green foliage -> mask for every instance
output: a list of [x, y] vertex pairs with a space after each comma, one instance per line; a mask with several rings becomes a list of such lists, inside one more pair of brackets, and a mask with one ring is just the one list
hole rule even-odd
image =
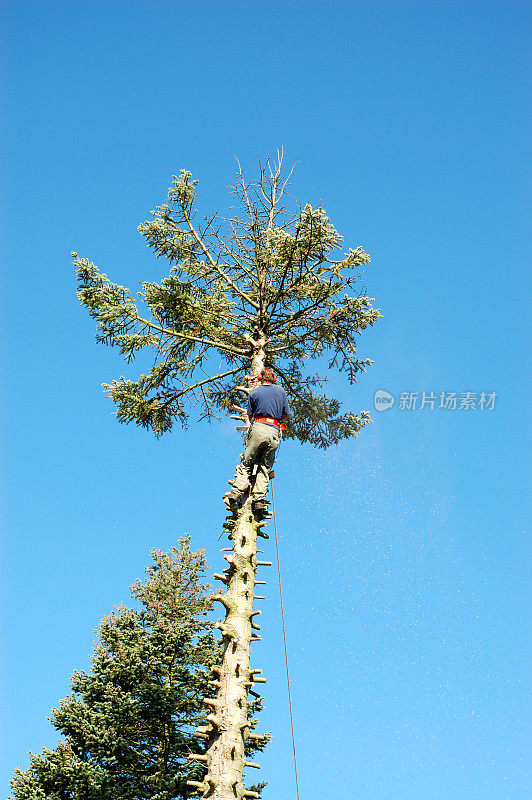
[[200, 764], [187, 763], [186, 755], [204, 751], [203, 741], [194, 735], [195, 726], [206, 723], [202, 697], [212, 696], [210, 666], [221, 662], [221, 645], [213, 638], [213, 624], [205, 617], [211, 608], [209, 586], [201, 583], [205, 566], [203, 552], [191, 552], [188, 538], [183, 538], [179, 546], [166, 553], [154, 549], [145, 581], [136, 581], [131, 592], [138, 602], [137, 610], [122, 606], [100, 623], [90, 672], [75, 672], [72, 677], [71, 694], [52, 710], [51, 722], [64, 739], [55, 750], [44, 749], [39, 755], [30, 754], [30, 766], [25, 770], [16, 769], [12, 782], [14, 800], [169, 800], [186, 797], [186, 779], [201, 780], [206, 769]]
[[235, 188], [238, 213], [227, 219], [214, 215], [201, 222], [195, 210], [197, 183], [186, 169], [174, 177], [166, 200], [138, 229], [155, 255], [169, 260], [170, 274], [159, 283], [144, 283], [138, 295], [149, 311], [143, 316], [128, 289], [112, 283], [95, 265], [73, 253], [78, 280], [78, 297], [98, 323], [96, 340], [117, 347], [129, 363], [140, 349], [148, 348], [154, 352], [154, 367], [136, 380], [122, 377], [104, 386], [115, 403], [119, 420], [150, 428], [159, 436], [170, 429], [177, 418], [185, 424], [192, 408], [197, 406], [201, 417], [211, 417], [239, 398], [237, 387], [243, 384], [258, 342], [264, 340], [266, 363], [279, 372], [295, 414], [288, 435], [322, 448], [356, 434], [369, 420], [368, 412], [340, 414], [338, 400], [315, 392], [327, 379], [303, 373], [303, 362], [317, 359], [346, 374], [350, 384], [373, 362], [357, 356], [357, 337], [381, 316], [362, 291], [360, 269], [371, 260], [360, 246], [341, 253], [342, 238], [320, 205], [286, 209], [281, 203], [289, 178], [282, 177], [282, 155], [277, 161], [260, 167], [258, 179], [248, 183], [239, 169]]

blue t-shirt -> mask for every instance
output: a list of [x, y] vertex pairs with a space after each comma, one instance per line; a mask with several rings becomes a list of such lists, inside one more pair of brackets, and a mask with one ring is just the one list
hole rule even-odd
[[274, 384], [267, 384], [269, 385], [259, 386], [251, 391], [248, 398], [247, 409], [248, 416], [255, 418], [260, 416], [269, 417], [280, 421], [283, 415], [291, 415], [287, 395], [284, 389]]

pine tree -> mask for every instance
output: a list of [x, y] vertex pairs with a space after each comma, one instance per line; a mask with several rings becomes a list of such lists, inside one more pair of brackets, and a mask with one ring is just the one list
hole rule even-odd
[[[360, 271], [370, 258], [360, 246], [341, 253], [342, 238], [320, 206], [283, 205], [292, 172], [283, 177], [282, 152], [259, 167], [258, 179], [247, 182], [238, 164], [235, 187], [236, 211], [226, 217], [215, 214], [201, 220], [196, 210], [197, 182], [186, 169], [174, 177], [166, 199], [138, 229], [155, 255], [169, 261], [169, 275], [158, 282], [144, 282], [138, 296], [147, 308], [144, 312], [129, 290], [113, 282], [90, 261], [73, 253], [78, 279], [78, 298], [97, 322], [96, 340], [118, 348], [129, 364], [142, 349], [153, 353], [152, 368], [134, 380], [123, 376], [104, 387], [116, 405], [118, 421], [139, 424], [161, 437], [178, 419], [185, 427], [194, 409], [200, 418], [212, 419], [229, 410], [247, 427], [247, 418], [240, 399], [254, 387], [264, 366], [273, 366], [288, 394], [293, 416], [286, 436], [322, 449], [356, 435], [370, 421], [368, 412], [340, 412], [340, 402], [322, 392], [328, 376], [322, 370], [337, 368], [351, 384], [373, 362], [357, 355], [358, 336], [381, 315], [363, 289]], [[256, 514], [249, 498], [228, 516], [224, 526], [233, 545], [226, 570], [214, 576], [228, 588], [214, 598], [225, 607], [226, 617], [218, 623], [223, 639], [222, 659], [213, 669], [216, 697], [204, 700], [211, 712], [196, 732], [206, 740], [207, 751], [196, 756], [208, 768], [203, 780], [190, 780], [188, 785], [207, 798], [226, 800], [259, 797], [260, 791], [245, 788], [243, 778], [245, 766], [258, 767], [245, 759], [251, 743], [263, 745], [267, 739], [253, 731], [248, 694], [260, 698], [252, 687], [266, 678], [250, 666], [250, 643], [260, 639], [253, 606], [258, 567], [271, 563], [257, 559], [257, 537], [269, 538], [262, 529], [266, 521]], [[322, 374], [304, 368], [315, 360]]]
[[71, 694], [52, 710], [52, 723], [63, 738], [55, 750], [45, 749], [38, 755], [32, 754], [29, 769], [16, 771], [12, 783], [15, 800], [169, 800], [187, 797], [186, 779], [201, 779], [206, 767], [187, 759], [201, 745], [193, 730], [204, 719], [203, 698], [212, 693], [209, 683], [211, 666], [220, 658], [220, 646], [213, 637], [213, 624], [205, 616], [212, 607], [210, 587], [201, 583], [205, 567], [203, 551], [191, 552], [187, 536], [171, 552], [152, 551], [153, 563], [147, 569], [147, 579], [134, 584], [131, 591], [139, 606], [134, 609], [122, 605], [99, 624], [91, 671], [77, 671], [72, 675]]
[[97, 340], [117, 347], [129, 363], [144, 347], [153, 351], [155, 365], [135, 381], [122, 377], [104, 386], [117, 406], [117, 419], [150, 428], [159, 436], [170, 429], [177, 418], [185, 425], [194, 405], [202, 417], [212, 417], [238, 399], [238, 388], [249, 371], [265, 363], [275, 368], [290, 398], [293, 415], [290, 436], [323, 448], [356, 434], [369, 418], [367, 412], [339, 414], [340, 402], [315, 391], [326, 382], [326, 377], [303, 372], [302, 360], [327, 359], [328, 365], [345, 373], [350, 383], [373, 362], [356, 357], [357, 336], [381, 315], [361, 291], [359, 268], [370, 261], [361, 246], [333, 259], [343, 240], [321, 207], [304, 206], [293, 216], [280, 204], [288, 182], [282, 180], [281, 156], [275, 167], [260, 168], [259, 180], [247, 184], [240, 171], [234, 191], [247, 217], [208, 217], [203, 223], [196, 221], [195, 202], [198, 182], [185, 170], [175, 176], [166, 201], [138, 228], [157, 257], [170, 261], [170, 275], [159, 283], [144, 282], [139, 296], [150, 312], [143, 317], [129, 290], [110, 281], [92, 262], [73, 253], [78, 279], [78, 297], [98, 323]]

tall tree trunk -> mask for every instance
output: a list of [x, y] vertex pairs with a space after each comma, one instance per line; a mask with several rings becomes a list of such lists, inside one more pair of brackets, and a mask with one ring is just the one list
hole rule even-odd
[[[248, 709], [248, 694], [256, 683], [265, 683], [266, 679], [259, 674], [263, 671], [250, 668], [250, 642], [261, 639], [255, 632], [261, 628], [253, 621], [260, 611], [254, 611], [255, 586], [261, 582], [257, 580], [257, 568], [272, 563], [257, 559], [257, 537], [267, 535], [261, 531], [267, 517], [258, 518], [253, 511], [249, 495], [244, 504], [229, 515], [224, 526], [232, 542], [229, 554], [224, 556], [229, 566], [214, 577], [226, 585], [227, 590], [215, 597], [226, 609], [226, 620], [216, 623], [223, 636], [224, 644], [222, 664], [213, 668], [215, 679], [211, 682], [217, 689], [216, 699], [205, 698], [204, 702], [209, 708], [208, 725], [197, 729], [197, 735], [207, 740], [206, 753], [191, 757], [206, 763], [207, 773], [203, 782], [187, 781], [205, 798], [216, 800], [238, 800], [260, 797], [257, 792], [246, 790], [243, 781], [243, 768], [260, 766], [245, 759], [245, 743], [247, 739], [259, 740], [264, 738], [251, 730]], [[253, 348], [249, 381], [250, 388], [257, 384], [257, 377], [264, 367], [265, 349], [265, 336], [256, 332], [249, 340]]]

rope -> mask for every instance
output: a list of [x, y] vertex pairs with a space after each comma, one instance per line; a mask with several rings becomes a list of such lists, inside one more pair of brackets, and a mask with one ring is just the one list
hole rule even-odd
[[297, 763], [295, 741], [292, 707], [287, 647], [282, 589], [278, 541], [275, 510], [275, 504], [273, 486], [273, 481], [270, 481], [272, 500], [272, 507], [274, 526], [278, 573], [283, 634], [287, 680], [288, 696], [289, 704], [294, 764], [297, 800], [299, 800], [299, 791], [298, 782]]

